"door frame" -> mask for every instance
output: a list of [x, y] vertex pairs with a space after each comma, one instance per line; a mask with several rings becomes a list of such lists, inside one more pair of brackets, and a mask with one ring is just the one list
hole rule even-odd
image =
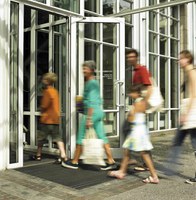
[[[85, 17], [81, 18], [77, 17], [71, 17], [70, 22], [70, 30], [71, 34], [70, 39], [71, 47], [70, 45], [71, 51], [70, 59], [71, 73], [71, 83], [73, 83], [73, 86], [71, 86], [71, 102], [70, 109], [71, 117], [70, 115], [71, 121], [71, 130], [70, 134], [71, 140], [71, 156], [72, 158], [75, 149], [76, 141], [76, 126], [77, 128], [76, 119], [77, 115], [76, 112], [75, 101], [75, 97], [77, 94], [77, 89], [75, 84], [77, 81], [77, 70], [79, 69], [78, 62], [80, 66], [85, 59], [82, 51], [79, 56], [77, 53], [77, 46], [76, 48], [77, 40], [77, 23], [102, 23], [119, 24], [117, 31], [117, 46], [118, 44], [117, 52], [118, 56], [117, 57], [117, 80], [115, 80], [117, 88], [117, 100], [116, 104], [117, 108], [115, 111], [117, 114], [117, 135], [119, 135], [119, 148], [112, 148], [112, 150], [114, 157], [119, 158], [122, 156], [122, 151], [121, 147], [124, 139], [122, 132], [122, 126], [124, 121], [125, 115], [125, 58], [125, 18], [98, 17]], [[102, 80], [100, 78], [100, 84], [102, 84]], [[75, 58], [77, 54], [79, 58]], [[82, 32], [78, 34], [83, 34]], [[81, 86], [82, 82], [81, 80], [81, 84], [79, 83]], [[110, 110], [113, 111], [115, 110]]]
[[[10, 163], [10, 154], [11, 156], [10, 149], [10, 133], [9, 131], [8, 138], [9, 143], [8, 148], [8, 153], [7, 168], [10, 169], [20, 167], [24, 166], [23, 165], [23, 136], [24, 138], [23, 131], [23, 51], [24, 47], [23, 44], [24, 36], [23, 32], [24, 22], [24, 5], [20, 3], [19, 4], [18, 3], [19, 7], [18, 13], [19, 11], [19, 16], [18, 21], [19, 19], [18, 26], [18, 70], [18, 114], [17, 112], [18, 118], [18, 128], [17, 133], [18, 131], [17, 138], [17, 150], [18, 162], [14, 163]], [[11, 87], [9, 82], [9, 89]], [[10, 39], [9, 41], [9, 47], [10, 45]]]

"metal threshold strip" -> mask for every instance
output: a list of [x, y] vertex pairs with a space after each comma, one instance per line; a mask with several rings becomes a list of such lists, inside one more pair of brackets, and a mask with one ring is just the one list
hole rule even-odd
[[41, 10], [39, 9], [41, 9], [48, 12], [52, 14], [55, 14], [67, 17], [69, 16], [82, 17], [83, 17], [82, 15], [60, 8], [52, 6], [46, 4], [31, 0], [10, 0], [13, 2], [19, 3], [23, 3], [24, 5], [37, 9]]
[[115, 14], [107, 15], [107, 17], [123, 17], [123, 16], [135, 14], [145, 12], [154, 10], [159, 9], [165, 8], [168, 7], [176, 6], [189, 3], [194, 2], [196, 2], [196, 0], [177, 0], [175, 1], [171, 1], [166, 3], [162, 3], [150, 6], [140, 8], [132, 10], [125, 11], [121, 12]]

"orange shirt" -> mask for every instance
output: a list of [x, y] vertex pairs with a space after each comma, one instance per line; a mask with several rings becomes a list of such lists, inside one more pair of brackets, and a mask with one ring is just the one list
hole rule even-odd
[[60, 117], [59, 100], [59, 96], [58, 92], [54, 87], [50, 86], [48, 88], [44, 90], [43, 95], [41, 102], [41, 108], [42, 112], [41, 115], [40, 122], [44, 124], [59, 124], [60, 122]]

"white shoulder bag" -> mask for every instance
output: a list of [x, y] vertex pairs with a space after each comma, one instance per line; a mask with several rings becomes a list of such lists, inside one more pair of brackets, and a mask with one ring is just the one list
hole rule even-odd
[[152, 86], [152, 91], [151, 96], [150, 96], [148, 101], [149, 107], [146, 111], [146, 113], [151, 113], [161, 111], [162, 107], [163, 109], [164, 100], [162, 96], [159, 88], [153, 78], [151, 78]]

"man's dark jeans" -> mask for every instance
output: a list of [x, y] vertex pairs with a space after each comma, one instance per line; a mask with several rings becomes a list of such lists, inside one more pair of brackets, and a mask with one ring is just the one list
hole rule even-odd
[[175, 147], [178, 146], [182, 146], [183, 143], [186, 137], [186, 136], [190, 134], [192, 146], [195, 152], [196, 150], [196, 128], [192, 129], [189, 129], [183, 130], [179, 128], [180, 129], [178, 129], [173, 141], [173, 145], [171, 146]]
[[192, 129], [189, 129], [183, 130], [179, 128], [178, 128], [175, 136], [173, 140], [171, 149], [169, 153], [169, 156], [167, 162], [168, 163], [167, 172], [165, 172], [169, 175], [172, 175], [176, 173], [172, 170], [177, 168], [178, 159], [179, 159], [181, 152], [183, 143], [186, 137], [186, 136], [190, 135], [191, 139], [192, 146], [194, 150], [195, 154], [195, 158], [196, 156], [196, 128]]

